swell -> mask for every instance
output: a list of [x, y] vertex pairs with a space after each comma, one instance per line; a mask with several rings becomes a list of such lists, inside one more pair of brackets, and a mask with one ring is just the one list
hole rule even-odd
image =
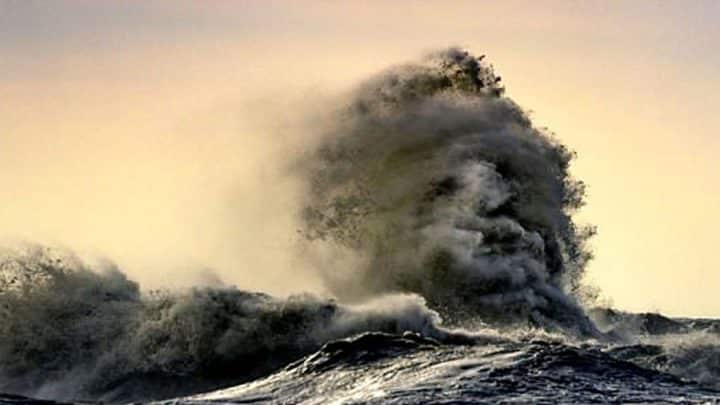
[[268, 377], [236, 387], [177, 400], [173, 403], [201, 404], [213, 401], [239, 403], [361, 403], [495, 403], [499, 402], [548, 403], [654, 403], [662, 402], [701, 403], [717, 400], [718, 393], [681, 380], [664, 372], [640, 367], [632, 362], [616, 358], [592, 345], [577, 345], [549, 338], [540, 339], [530, 336], [514, 339], [481, 339], [458, 346], [445, 344], [410, 333], [401, 336], [379, 333], [367, 333], [327, 344], [321, 350]]
[[614, 337], [614, 342], [605, 351], [613, 356], [634, 363], [640, 366], [668, 373], [688, 381], [693, 381], [720, 391], [720, 321], [708, 319], [673, 319], [654, 313], [631, 314], [609, 309], [595, 309], [590, 312], [601, 330]]

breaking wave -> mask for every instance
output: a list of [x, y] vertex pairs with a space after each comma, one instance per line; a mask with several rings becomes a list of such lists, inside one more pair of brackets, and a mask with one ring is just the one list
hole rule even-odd
[[354, 299], [395, 291], [418, 293], [447, 320], [462, 324], [470, 317], [504, 325], [513, 321], [528, 322], [541, 327], [558, 327], [588, 335], [596, 332], [577, 302], [584, 266], [591, 256], [584, 243], [595, 229], [577, 226], [570, 215], [583, 204], [584, 185], [567, 174], [573, 153], [549, 134], [534, 127], [524, 111], [504, 95], [500, 79], [484, 61], [456, 48], [434, 54], [422, 63], [396, 67], [363, 84], [327, 131], [315, 156], [301, 162], [310, 184], [304, 216], [306, 237], [311, 240], [321, 240], [358, 255], [364, 264], [347, 271], [336, 268], [322, 270], [337, 296]]
[[[507, 96], [490, 64], [455, 47], [433, 54], [420, 62], [392, 68], [359, 86], [315, 128], [321, 138], [317, 150], [294, 163], [307, 187], [300, 214], [307, 259], [321, 273], [332, 298], [301, 294], [282, 299], [233, 287], [202, 287], [180, 291], [144, 291], [110, 262], [92, 266], [68, 252], [36, 246], [4, 250], [0, 259], [0, 391], [51, 399], [125, 401], [171, 398], [242, 384], [230, 390], [186, 400], [189, 404], [217, 397], [281, 403], [311, 398], [357, 400], [367, 386], [383, 387], [379, 397], [362, 399], [379, 403], [386, 399], [421, 404], [443, 396], [447, 399], [485, 398], [554, 401], [567, 394], [578, 400], [652, 401], [668, 398], [703, 400], [716, 395], [682, 379], [716, 387], [720, 370], [720, 322], [671, 319], [651, 314], [628, 314], [606, 309], [584, 310], [590, 292], [581, 284], [585, 265], [592, 255], [585, 245], [595, 228], [574, 223], [573, 214], [583, 203], [585, 186], [567, 173], [574, 154], [549, 133], [534, 126], [526, 113]], [[19, 397], [0, 395], [0, 401], [24, 401]], [[600, 384], [610, 390], [608, 395], [596, 392]]]
[[416, 296], [387, 296], [358, 305], [350, 306], [309, 295], [300, 295], [282, 299], [232, 288], [200, 288], [175, 293], [156, 291], [145, 295], [113, 265], [91, 269], [76, 257], [40, 247], [31, 247], [20, 253], [6, 254], [0, 263], [0, 391], [57, 399], [80, 399], [127, 400], [159, 398], [190, 393], [230, 385], [258, 377], [316, 350], [329, 341], [368, 331], [395, 333], [411, 331], [439, 339], [447, 337], [448, 333], [439, 328], [439, 316], [425, 307], [422, 299]]

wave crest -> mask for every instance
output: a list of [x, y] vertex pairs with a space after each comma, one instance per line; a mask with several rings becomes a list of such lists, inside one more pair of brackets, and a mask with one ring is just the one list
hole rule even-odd
[[345, 298], [359, 298], [390, 292], [412, 292], [422, 295], [446, 319], [459, 323], [476, 317], [498, 324], [528, 321], [536, 325], [574, 329], [588, 335], [596, 332], [576, 301], [584, 266], [591, 256], [584, 243], [595, 229], [574, 224], [571, 213], [583, 204], [584, 185], [567, 174], [572, 152], [549, 135], [531, 125], [529, 117], [513, 102], [504, 96], [500, 80], [483, 60], [455, 48], [434, 54], [424, 62], [394, 68], [362, 85], [327, 132], [314, 158], [303, 163], [309, 186], [309, 198], [303, 213], [305, 235], [312, 241], [322, 240], [340, 250], [349, 250], [363, 258], [364, 264], [348, 273], [334, 267], [323, 271], [335, 294]]
[[414, 296], [391, 296], [378, 298], [362, 305], [350, 306], [306, 294], [281, 299], [231, 288], [198, 288], [180, 292], [156, 291], [145, 295], [114, 266], [90, 267], [74, 256], [39, 247], [33, 247], [19, 254], [5, 254], [0, 265], [0, 390], [34, 396], [61, 399], [145, 400], [191, 393], [237, 383], [258, 377], [316, 350], [329, 341], [368, 331], [395, 333], [411, 331], [442, 339], [448, 333], [439, 328], [439, 315], [427, 309], [422, 298]]

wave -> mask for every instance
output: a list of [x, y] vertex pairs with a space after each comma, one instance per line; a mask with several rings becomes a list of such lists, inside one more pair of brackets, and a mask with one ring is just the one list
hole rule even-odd
[[[321, 273], [332, 298], [303, 294], [280, 298], [227, 286], [195, 288], [181, 291], [144, 291], [110, 262], [90, 266], [72, 253], [35, 246], [0, 253], [0, 391], [56, 400], [142, 401], [183, 396], [235, 385], [232, 389], [182, 401], [189, 402], [220, 398], [283, 402], [310, 398], [370, 402], [427, 402], [432, 399], [511, 398], [524, 402], [558, 400], [561, 393], [577, 400], [640, 401], [651, 402], [668, 398], [699, 400], [714, 396], [685, 379], [714, 387], [720, 375], [720, 323], [707, 320], [676, 320], [653, 314], [632, 314], [600, 309], [584, 311], [591, 292], [581, 284], [585, 265], [592, 256], [586, 245], [595, 228], [574, 223], [573, 214], [583, 203], [585, 185], [567, 173], [573, 153], [549, 133], [534, 126], [526, 113], [505, 95], [500, 79], [483, 59], [454, 48], [432, 54], [421, 62], [395, 67], [363, 83], [341, 103], [346, 106], [315, 127], [322, 136], [316, 152], [294, 163], [307, 186], [301, 212], [307, 257]], [[379, 392], [377, 399], [365, 397], [370, 387]], [[0, 401], [24, 401], [7, 394]]]
[[232, 288], [198, 288], [176, 293], [157, 291], [142, 295], [137, 284], [129, 280], [113, 265], [92, 269], [75, 256], [40, 247], [30, 247], [24, 252], [5, 255], [0, 265], [0, 391], [56, 399], [143, 400], [168, 397], [230, 385], [256, 378], [316, 350], [329, 341], [367, 331], [398, 333], [412, 331], [437, 339], [447, 339], [450, 333], [440, 328], [438, 315], [427, 308], [420, 297], [396, 295], [376, 298], [361, 305], [342, 305], [333, 300], [301, 294], [282, 299]]
[[491, 403], [505, 402], [538, 403], [707, 403], [718, 400], [718, 392], [701, 388], [664, 372], [643, 368], [629, 361], [619, 359], [593, 346], [579, 346], [560, 341], [534, 338], [514, 339], [498, 339], [480, 344], [446, 345], [413, 334], [397, 335], [368, 333], [329, 344], [317, 352], [263, 379], [227, 389], [166, 402], [175, 404], [238, 403], [289, 403], [320, 404], [325, 403], [404, 404], [443, 403]]
[[596, 309], [590, 312], [602, 330], [616, 338], [606, 351], [617, 358], [631, 361], [643, 367], [662, 371], [690, 381], [698, 382], [704, 386], [720, 390], [720, 321], [707, 319], [671, 319], [658, 314], [647, 313], [635, 314], [609, 309]]
[[305, 236], [312, 241], [324, 241], [336, 250], [354, 252], [363, 264], [349, 269], [330, 265], [321, 270], [336, 295], [345, 299], [358, 299], [389, 292], [411, 292], [421, 295], [449, 322], [461, 324], [473, 318], [502, 325], [518, 321], [544, 327], [558, 327], [587, 335], [597, 334], [578, 302], [584, 265], [592, 257], [585, 244], [595, 228], [575, 225], [571, 214], [583, 204], [584, 184], [567, 174], [573, 153], [548, 133], [534, 127], [526, 113], [506, 96], [491, 66], [466, 52], [454, 48], [433, 54], [424, 62], [396, 67], [362, 84], [327, 128], [316, 154], [300, 163], [308, 180], [308, 196], [303, 215]]

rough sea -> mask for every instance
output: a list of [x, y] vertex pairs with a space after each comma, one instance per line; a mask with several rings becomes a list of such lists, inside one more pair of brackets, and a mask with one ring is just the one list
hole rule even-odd
[[[275, 404], [678, 403], [720, 403], [720, 320], [671, 318], [651, 313], [635, 314], [600, 306], [596, 291], [583, 281], [585, 265], [593, 256], [588, 244], [596, 228], [575, 222], [573, 215], [584, 204], [585, 184], [568, 174], [574, 153], [551, 132], [533, 125], [527, 113], [508, 97], [500, 79], [484, 59], [455, 48], [434, 52], [418, 62], [395, 66], [365, 81], [338, 101], [337, 108], [314, 117], [309, 151], [285, 163], [305, 184], [304, 197], [298, 204], [303, 263], [323, 280], [327, 294], [277, 297], [232, 286], [192, 288], [180, 291], [145, 291], [112, 263], [89, 264], [69, 251], [29, 244], [0, 251], [0, 393], [0, 404], [54, 403]], [[251, 274], [263, 269], [237, 269]]]

